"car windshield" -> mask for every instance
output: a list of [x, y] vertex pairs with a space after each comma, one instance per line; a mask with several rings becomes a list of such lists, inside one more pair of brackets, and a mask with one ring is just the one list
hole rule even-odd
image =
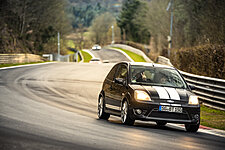
[[131, 84], [149, 85], [152, 86], [161, 86], [179, 88], [187, 88], [185, 82], [178, 72], [177, 70], [170, 68], [155, 67], [147, 66], [131, 66], [131, 74], [130, 80], [131, 78]]

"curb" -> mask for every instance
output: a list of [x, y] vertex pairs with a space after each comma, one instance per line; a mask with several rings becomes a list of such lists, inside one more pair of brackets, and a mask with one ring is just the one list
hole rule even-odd
[[84, 61], [84, 56], [83, 58], [82, 52], [78, 51], [78, 53], [79, 53], [81, 57], [81, 61], [77, 63], [83, 63]]
[[[225, 131], [224, 130], [216, 129], [208, 127], [201, 125], [200, 124], [199, 130], [197, 132], [205, 133], [218, 136], [223, 137], [225, 138]], [[185, 130], [185, 128], [183, 124], [176, 124], [170, 123], [169, 125], [173, 127], [175, 127]]]

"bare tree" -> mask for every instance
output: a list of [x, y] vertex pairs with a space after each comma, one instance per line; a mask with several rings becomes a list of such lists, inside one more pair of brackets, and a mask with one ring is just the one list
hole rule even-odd
[[108, 43], [111, 39], [111, 36], [108, 36], [107, 33], [111, 30], [111, 26], [115, 23], [115, 19], [111, 14], [107, 12], [108, 13], [105, 13], [99, 16], [93, 21], [92, 25], [89, 29], [90, 31], [90, 35], [91, 33], [90, 37], [93, 42], [99, 44], [104, 44]]

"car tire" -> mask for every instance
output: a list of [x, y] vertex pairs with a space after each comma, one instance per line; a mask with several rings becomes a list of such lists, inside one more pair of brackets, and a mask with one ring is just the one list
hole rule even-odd
[[164, 126], [168, 123], [166, 121], [156, 121], [157, 126]]
[[99, 119], [101, 119], [108, 120], [110, 116], [110, 114], [106, 113], [105, 112], [105, 104], [104, 97], [102, 96], [100, 96], [98, 100], [98, 115]]
[[185, 124], [185, 128], [187, 132], [197, 132], [199, 128], [199, 124], [200, 126], [199, 122], [198, 124]]
[[135, 121], [135, 120], [131, 118], [131, 113], [133, 112], [129, 110], [129, 106], [127, 101], [126, 100], [122, 103], [121, 112], [121, 120], [123, 124], [128, 125], [133, 125]]

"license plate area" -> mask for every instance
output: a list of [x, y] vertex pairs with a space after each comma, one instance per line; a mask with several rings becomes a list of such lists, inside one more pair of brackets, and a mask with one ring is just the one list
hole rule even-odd
[[159, 111], [169, 112], [182, 113], [183, 112], [183, 108], [182, 107], [178, 107], [164, 106], [160, 105], [159, 107]]

